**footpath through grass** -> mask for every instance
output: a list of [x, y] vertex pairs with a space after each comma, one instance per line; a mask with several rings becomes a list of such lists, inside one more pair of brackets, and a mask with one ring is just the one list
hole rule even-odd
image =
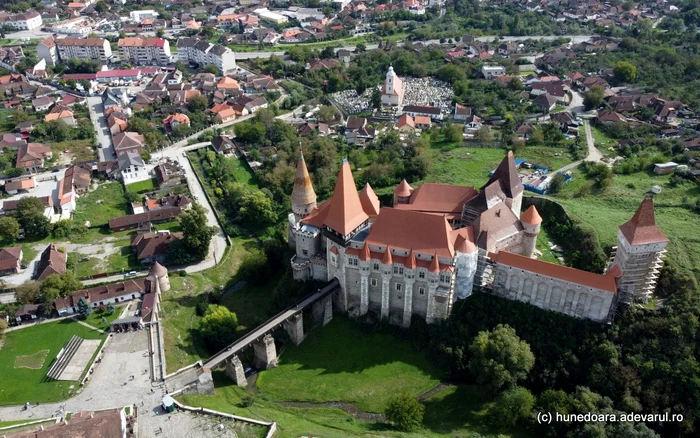
[[[41, 402], [54, 402], [70, 397], [78, 387], [78, 383], [73, 381], [56, 381], [46, 378], [46, 373], [57, 354], [74, 335], [87, 339], [105, 339], [104, 335], [81, 325], [71, 319], [38, 325], [6, 333], [2, 339], [2, 345], [0, 352], [0, 387], [2, 393], [0, 397], [0, 405], [11, 405]], [[35, 362], [31, 364], [33, 368], [15, 367], [18, 356], [20, 363], [26, 363], [28, 358], [23, 356], [38, 358]], [[48, 350], [45, 355], [46, 359], [40, 364], [39, 353]]]
[[436, 386], [444, 375], [436, 364], [412, 348], [409, 342], [384, 333], [365, 333], [343, 316], [336, 315], [331, 323], [325, 327], [311, 331], [303, 343], [296, 347], [290, 346], [281, 357], [279, 367], [260, 373], [257, 382], [258, 388], [270, 399], [276, 401], [307, 401], [311, 402], [344, 401], [355, 403], [360, 409], [371, 412], [382, 412], [388, 399], [394, 395], [405, 392], [416, 396]]

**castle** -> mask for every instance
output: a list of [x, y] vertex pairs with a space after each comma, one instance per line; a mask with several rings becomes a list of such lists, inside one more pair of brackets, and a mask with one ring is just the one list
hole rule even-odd
[[289, 244], [296, 251], [291, 261], [294, 279], [339, 280], [341, 291], [334, 296], [334, 305], [343, 311], [361, 315], [371, 311], [393, 323], [409, 326], [414, 315], [430, 322], [448, 317], [454, 301], [470, 296], [475, 284], [505, 298], [520, 300], [545, 309], [602, 322], [610, 320], [619, 302], [647, 299], [653, 290], [668, 240], [655, 224], [654, 209], [652, 199], [645, 199], [631, 220], [621, 226], [616, 251], [605, 275], [592, 273], [533, 259], [542, 219], [534, 205], [521, 213], [523, 186], [510, 151], [484, 186], [477, 191], [474, 187], [426, 183], [414, 190], [404, 179], [393, 191], [393, 208], [382, 207], [369, 183], [358, 193], [347, 159], [341, 166], [332, 197], [319, 206], [303, 156], [299, 160], [291, 199], [293, 212], [289, 214]]

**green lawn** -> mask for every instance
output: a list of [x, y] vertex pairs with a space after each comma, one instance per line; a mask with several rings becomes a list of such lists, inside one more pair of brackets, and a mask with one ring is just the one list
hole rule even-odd
[[544, 146], [527, 146], [522, 153], [518, 154], [516, 158], [521, 158], [532, 164], [536, 164], [554, 170], [558, 169], [572, 163], [574, 161], [570, 155], [567, 148], [560, 148]]
[[428, 357], [415, 351], [409, 343], [389, 334], [370, 334], [363, 332], [354, 324], [342, 316], [336, 315], [333, 321], [325, 327], [311, 331], [303, 343], [297, 347], [289, 346], [281, 357], [279, 367], [260, 373], [256, 386], [272, 401], [299, 401], [322, 402], [342, 400], [352, 402], [365, 411], [382, 412], [388, 398], [398, 393], [406, 392], [416, 396], [436, 386], [443, 377], [443, 373]]
[[433, 163], [432, 169], [424, 180], [430, 182], [463, 185], [471, 185], [480, 188], [488, 179], [488, 173], [496, 168], [506, 153], [506, 149], [490, 148], [473, 148], [453, 147], [449, 144], [437, 143], [431, 148]]
[[131, 210], [129, 204], [124, 196], [124, 188], [122, 184], [115, 181], [102, 183], [95, 191], [81, 195], [77, 202], [77, 207], [73, 219], [78, 223], [84, 223], [89, 220], [91, 228], [106, 225], [110, 219], [121, 216], [131, 214]]
[[[33, 402], [54, 402], [70, 397], [77, 388], [77, 382], [69, 381], [55, 381], [46, 378], [46, 374], [57, 353], [62, 349], [74, 334], [86, 339], [105, 339], [104, 335], [81, 325], [71, 319], [62, 321], [38, 325], [11, 332], [4, 335], [2, 348], [0, 348], [0, 388], [3, 394], [0, 398], [0, 405], [22, 404], [28, 401]], [[20, 368], [15, 368], [15, 361], [18, 356], [35, 356], [47, 349], [46, 359], [38, 369]]]
[[158, 188], [157, 183], [155, 179], [151, 179], [142, 181], [126, 185], [126, 190], [131, 191], [137, 193], [143, 193], [152, 191]]
[[[111, 314], [94, 311], [84, 320], [84, 322], [97, 328], [104, 330], [108, 330], [111, 322], [117, 319], [124, 307], [115, 307], [115, 311]], [[106, 324], [103, 322], [103, 317], [107, 322]]]
[[673, 260], [682, 270], [693, 273], [696, 279], [700, 279], [700, 239], [697, 232], [697, 225], [700, 221], [700, 216], [686, 207], [686, 203], [693, 203], [700, 195], [700, 188], [691, 182], [674, 188], [669, 185], [670, 175], [662, 176], [640, 172], [630, 175], [615, 175], [613, 184], [605, 193], [579, 197], [574, 196], [579, 187], [587, 183], [584, 175], [579, 171], [575, 171], [572, 183], [566, 185], [560, 194], [552, 198], [562, 204], [572, 216], [594, 229], [602, 245], [616, 245], [617, 240], [618, 226], [630, 219], [651, 186], [657, 184], [663, 187], [662, 192], [655, 196], [656, 214], [657, 224], [670, 240], [667, 257]]

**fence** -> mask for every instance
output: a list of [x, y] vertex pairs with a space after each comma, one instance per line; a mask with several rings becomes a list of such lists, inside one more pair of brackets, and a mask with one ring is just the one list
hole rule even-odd
[[[192, 168], [194, 174], [199, 183], [213, 213], [216, 218], [219, 225], [221, 231], [224, 236], [228, 246], [231, 246], [232, 244], [231, 240], [225, 230], [224, 222], [220, 216], [215, 204], [210, 197], [201, 178], [199, 174], [195, 169], [194, 165], [188, 154], [185, 154], [186, 157]], [[196, 165], [201, 166], [199, 162]]]
[[272, 437], [276, 430], [276, 422], [266, 422], [253, 419], [225, 413], [201, 407], [193, 407], [185, 405], [173, 399], [175, 406], [180, 410], [210, 415], [230, 419], [235, 421], [244, 422], [260, 426], [267, 427], [268, 431], [265, 438]]

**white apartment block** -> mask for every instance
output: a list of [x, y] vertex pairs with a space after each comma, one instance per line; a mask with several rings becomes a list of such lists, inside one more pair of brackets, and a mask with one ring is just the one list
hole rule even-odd
[[130, 20], [134, 22], [139, 23], [143, 20], [149, 18], [157, 18], [159, 14], [153, 10], [141, 10], [135, 11], [130, 12], [129, 16]]
[[196, 62], [201, 66], [212, 65], [216, 66], [220, 71], [224, 75], [236, 68], [235, 54], [232, 50], [222, 45], [212, 44], [207, 41], [196, 38], [179, 38], [176, 45], [178, 59], [184, 62]]
[[37, 56], [40, 60], [44, 60], [47, 66], [55, 66], [58, 62], [58, 50], [55, 43], [54, 37], [51, 36], [46, 38], [37, 44]]
[[95, 60], [106, 62], [112, 57], [112, 51], [109, 41], [102, 38], [86, 38], [84, 39], [67, 37], [69, 38], [56, 39], [55, 41], [60, 59], [64, 61], [74, 58], [80, 59]]
[[35, 11], [31, 10], [24, 13], [13, 14], [9, 14], [4, 11], [0, 12], [0, 25], [14, 28], [20, 30], [32, 30], [41, 27], [43, 22], [40, 14]]
[[132, 38], [123, 38], [118, 41], [119, 55], [122, 60], [129, 61], [133, 64], [140, 65], [168, 65], [171, 61], [171, 54], [168, 40], [160, 38], [142, 38], [136, 37]]

